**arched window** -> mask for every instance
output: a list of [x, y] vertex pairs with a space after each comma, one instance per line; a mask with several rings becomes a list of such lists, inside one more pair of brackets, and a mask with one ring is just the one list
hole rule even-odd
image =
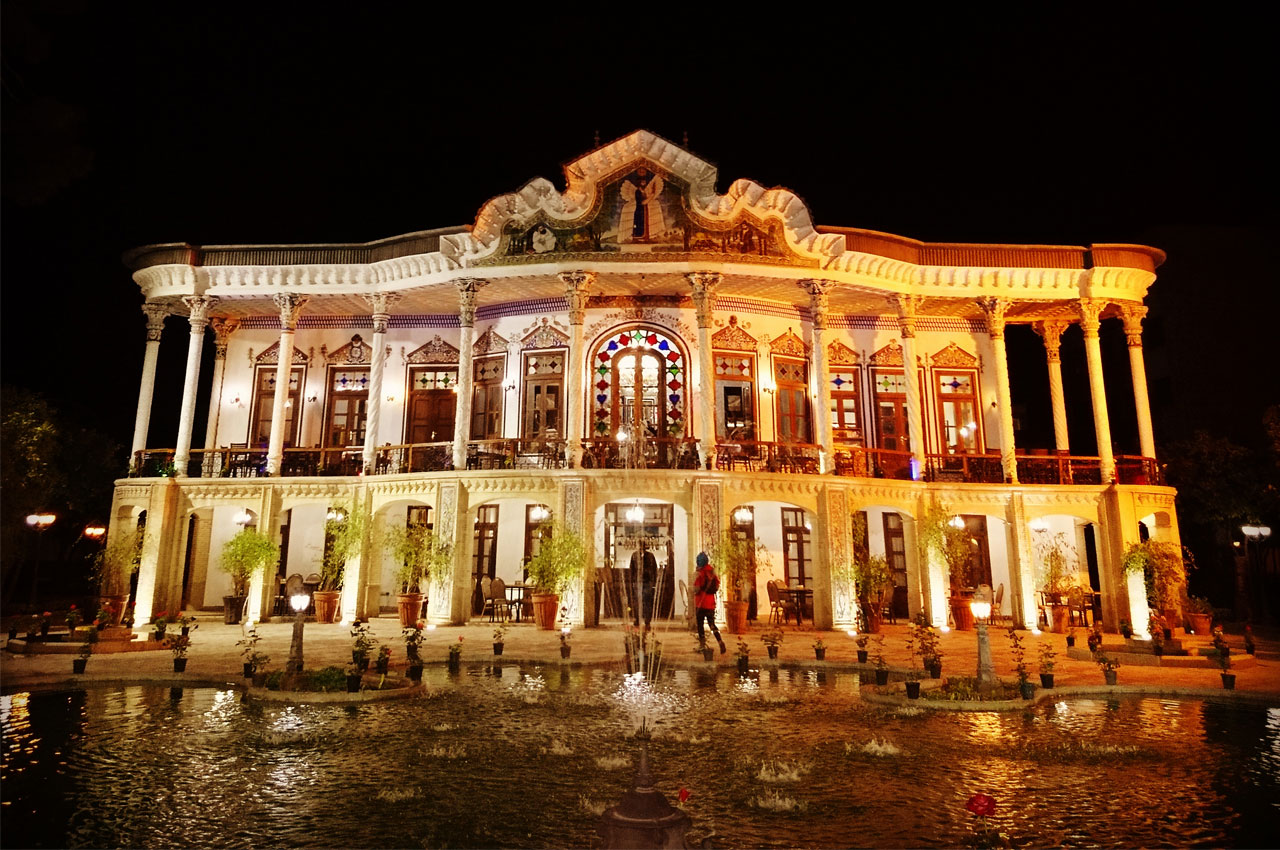
[[596, 437], [607, 437], [622, 429], [644, 436], [682, 436], [685, 432], [686, 358], [673, 338], [662, 330], [643, 326], [612, 333], [601, 342], [592, 357], [594, 383], [593, 430]]

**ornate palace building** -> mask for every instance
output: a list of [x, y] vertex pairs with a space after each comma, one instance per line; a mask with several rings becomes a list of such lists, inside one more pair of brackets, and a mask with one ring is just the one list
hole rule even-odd
[[[928, 243], [880, 232], [815, 224], [800, 196], [739, 179], [718, 195], [716, 168], [653, 133], [637, 131], [568, 163], [564, 192], [543, 178], [485, 203], [474, 222], [360, 244], [144, 246], [124, 257], [144, 298], [148, 332], [130, 474], [116, 485], [111, 533], [143, 535], [136, 618], [180, 605], [219, 608], [230, 584], [217, 565], [221, 545], [248, 522], [282, 544], [280, 575], [319, 573], [328, 512], [340, 504], [363, 514], [368, 530], [364, 551], [346, 563], [341, 609], [344, 621], [395, 609], [395, 565], [379, 542], [393, 523], [426, 522], [453, 544], [454, 570], [429, 590], [431, 618], [458, 623], [478, 612], [480, 578], [519, 580], [546, 514], [583, 533], [596, 566], [570, 596], [577, 621], [620, 615], [608, 583], [643, 539], [659, 559], [661, 616], [683, 617], [696, 554], [732, 528], [769, 550], [756, 581], [763, 620], [766, 579], [810, 590], [812, 617], [820, 628], [851, 622], [848, 587], [831, 577], [857, 545], [887, 557], [895, 585], [886, 610], [948, 622], [946, 567], [918, 544], [916, 528], [932, 504], [942, 504], [971, 534], [977, 582], [999, 590], [1001, 615], [1032, 628], [1038, 617], [1042, 541], [1066, 540], [1079, 584], [1096, 590], [1104, 623], [1147, 623], [1144, 590], [1120, 570], [1122, 551], [1142, 535], [1178, 541], [1173, 492], [1160, 481], [1145, 385], [1141, 325], [1162, 251], [1139, 245], [1070, 246]], [[1043, 338], [1057, 444], [1035, 448], [1016, 445], [1004, 334], [1010, 323], [1031, 324]], [[1103, 321], [1122, 321], [1128, 339], [1142, 456], [1113, 454], [1098, 334]], [[1058, 345], [1063, 332], [1084, 334], [1091, 397], [1070, 400], [1092, 406], [1098, 456], [1071, 454]], [[190, 324], [183, 398], [152, 398], [161, 328], [168, 315]], [[203, 445], [193, 445], [202, 348], [211, 330], [216, 353]], [[250, 617], [278, 614], [279, 581], [270, 575], [251, 589]], [[152, 403], [181, 405], [177, 436], [148, 433]]]

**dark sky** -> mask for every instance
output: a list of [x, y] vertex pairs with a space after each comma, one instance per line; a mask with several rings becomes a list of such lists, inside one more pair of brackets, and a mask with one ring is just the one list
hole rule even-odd
[[[562, 185], [561, 165], [593, 146], [643, 127], [680, 142], [719, 167], [721, 192], [737, 177], [788, 187], [805, 199], [818, 223], [870, 228], [927, 240], [1047, 243], [1141, 242], [1170, 254], [1150, 295], [1147, 354], [1159, 443], [1203, 426], [1242, 442], [1259, 444], [1261, 408], [1278, 402], [1275, 274], [1263, 255], [1275, 232], [1274, 75], [1269, 29], [1250, 17], [1206, 17], [1150, 6], [993, 16], [912, 8], [900, 19], [784, 4], [741, 23], [726, 11], [704, 16], [667, 4], [639, 7], [620, 25], [592, 11], [560, 15], [532, 6], [409, 13], [410, 5], [363, 4], [333, 16], [302, 4], [121, 4], [7, 0], [3, 5], [3, 130], [2, 375], [4, 382], [39, 389], [67, 411], [91, 418], [126, 446], [131, 434], [144, 341], [140, 296], [118, 256], [129, 247], [153, 242], [230, 243], [364, 241], [426, 228], [469, 223], [485, 200], [541, 175]], [[1052, 445], [1042, 348], [1027, 328], [1009, 332], [1014, 398], [1025, 405], [1026, 444]], [[150, 446], [172, 446], [188, 329], [174, 317], [165, 332]], [[1118, 321], [1103, 325], [1112, 419], [1119, 451], [1136, 451], [1126, 355]], [[1064, 344], [1076, 451], [1093, 444], [1078, 329]]]

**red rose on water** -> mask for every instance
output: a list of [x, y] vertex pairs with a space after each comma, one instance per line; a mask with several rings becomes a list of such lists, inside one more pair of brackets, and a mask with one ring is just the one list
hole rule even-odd
[[688, 789], [684, 787], [679, 788], [678, 796], [679, 802], [682, 803], [686, 802], [690, 798], [690, 793]]
[[976, 815], [985, 817], [994, 815], [995, 811], [995, 799], [988, 795], [981, 793], [976, 793], [970, 797], [965, 806], [967, 810]]

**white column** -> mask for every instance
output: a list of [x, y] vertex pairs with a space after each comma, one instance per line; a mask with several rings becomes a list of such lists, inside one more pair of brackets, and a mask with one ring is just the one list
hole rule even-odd
[[224, 382], [226, 357], [230, 337], [239, 327], [239, 320], [234, 318], [211, 318], [210, 324], [215, 334], [215, 347], [214, 368], [204, 446], [206, 450], [217, 449], [217, 433], [220, 415], [221, 397]]
[[903, 360], [910, 450], [916, 467], [914, 477], [920, 479], [925, 468], [925, 452], [924, 448], [922, 406], [916, 353], [914, 340], [916, 313], [920, 300], [919, 296], [904, 296], [897, 297], [900, 332], [902, 337]]
[[1156, 455], [1155, 450], [1149, 399], [1146, 380], [1142, 339], [1142, 322], [1149, 310], [1145, 306], [1133, 305], [1121, 306], [1121, 314], [1128, 346], [1141, 454], [1147, 458], [1155, 459]]
[[148, 436], [149, 420], [153, 397], [159, 346], [165, 318], [171, 312], [167, 306], [153, 302], [147, 302], [141, 307], [146, 317], [147, 340], [139, 392], [139, 398], [129, 462], [131, 469], [136, 467], [138, 453], [145, 449]]
[[365, 441], [362, 454], [362, 464], [365, 474], [372, 474], [379, 437], [381, 407], [383, 403], [382, 385], [386, 355], [386, 335], [390, 317], [388, 312], [391, 304], [399, 298], [396, 294], [378, 293], [366, 298], [372, 309], [373, 331], [370, 377], [370, 401], [367, 412]]
[[201, 355], [204, 335], [208, 324], [208, 311], [218, 300], [213, 296], [187, 296], [182, 299], [189, 309], [190, 336], [179, 425], [174, 456], [175, 477], [186, 477], [190, 451]]
[[811, 341], [812, 347], [810, 370], [811, 394], [815, 401], [815, 428], [816, 440], [821, 450], [821, 472], [826, 473], [834, 468], [834, 452], [831, 410], [830, 382], [827, 372], [827, 361], [824, 335], [828, 306], [828, 292], [834, 283], [826, 280], [807, 280], [800, 282], [800, 286], [809, 292], [812, 321]]
[[1056, 451], [1060, 454], [1070, 454], [1069, 438], [1060, 357], [1061, 336], [1070, 323], [1063, 321], [1044, 321], [1034, 323], [1033, 328], [1043, 339], [1046, 352], [1049, 380], [1050, 397], [1054, 427]]
[[453, 465], [455, 470], [465, 469], [467, 446], [470, 435], [470, 423], [474, 377], [473, 363], [474, 325], [478, 290], [488, 283], [484, 280], [468, 278], [456, 281], [460, 299], [459, 306], [460, 330], [458, 387], [453, 452]]
[[564, 368], [565, 380], [565, 398], [562, 403], [564, 420], [562, 430], [565, 435], [569, 468], [579, 468], [582, 448], [585, 392], [584, 377], [589, 364], [585, 363], [583, 335], [586, 309], [590, 290], [596, 282], [595, 273], [584, 271], [572, 271], [558, 274], [565, 287], [565, 297], [568, 308], [570, 327], [569, 349]]
[[271, 476], [279, 475], [282, 463], [286, 404], [289, 396], [289, 380], [293, 357], [294, 341], [299, 314], [307, 299], [297, 295], [276, 294], [273, 299], [280, 312], [281, 331], [278, 348], [278, 360], [267, 461], [267, 474]]
[[1080, 302], [1079, 307], [1082, 319], [1081, 324], [1084, 336], [1098, 453], [1100, 461], [1101, 480], [1104, 485], [1112, 482], [1115, 476], [1115, 466], [1110, 431], [1099, 336], [1100, 315], [1107, 305], [1106, 301], [1086, 299]]
[[714, 468], [716, 453], [715, 404], [715, 384], [711, 334], [715, 290], [722, 280], [722, 275], [715, 273], [694, 272], [687, 275], [692, 288], [698, 329], [699, 388], [698, 415], [701, 463], [704, 469]]
[[1001, 436], [1001, 459], [1006, 483], [1017, 483], [1017, 472], [1011, 397], [1006, 347], [1004, 338], [1005, 314], [1009, 305], [1009, 299], [988, 297], [979, 299], [978, 304], [983, 311], [993, 351], [996, 373], [997, 405]]

